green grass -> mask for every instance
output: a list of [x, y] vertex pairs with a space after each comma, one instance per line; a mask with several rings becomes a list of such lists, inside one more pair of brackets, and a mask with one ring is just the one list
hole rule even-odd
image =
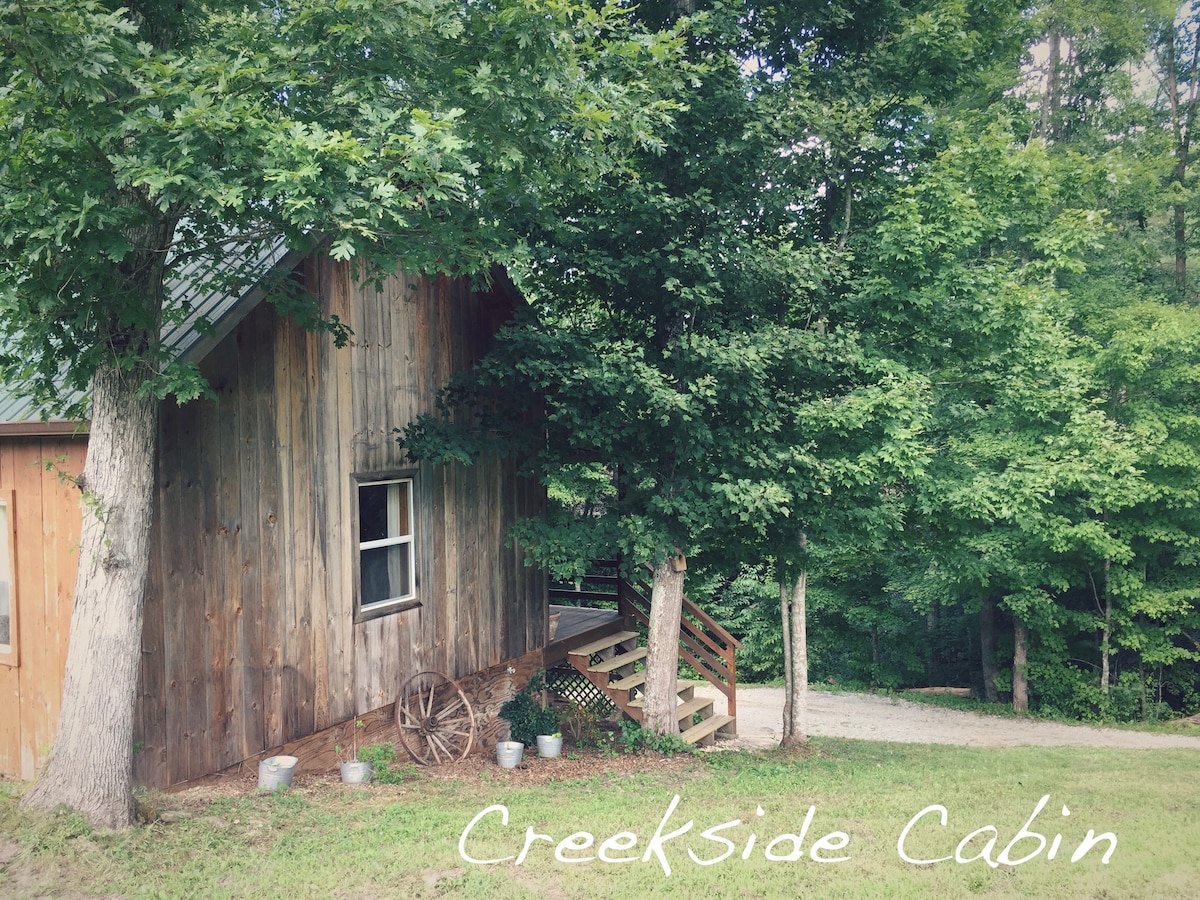
[[[217, 798], [177, 823], [140, 825], [123, 834], [95, 833], [73, 815], [32, 816], [16, 810], [20, 787], [0, 784], [0, 896], [83, 894], [138, 897], [424, 897], [589, 898], [636, 896], [915, 898], [981, 896], [991, 898], [1200, 898], [1200, 806], [1195, 786], [1199, 754], [1192, 751], [1138, 751], [1043, 748], [979, 749], [821, 740], [809, 756], [725, 752], [703, 755], [667, 773], [650, 766], [630, 776], [607, 771], [601, 758], [587, 779], [522, 788], [498, 769], [475, 781], [422, 778], [400, 784]], [[935, 803], [946, 808], [946, 828], [935, 810], [914, 825], [905, 849], [913, 859], [953, 855], [958, 841], [977, 829], [995, 826], [968, 843], [962, 855], [977, 856], [995, 835], [994, 859], [1020, 830], [1044, 795], [1051, 796], [1030, 829], [1062, 842], [1055, 860], [1044, 849], [1019, 866], [947, 861], [921, 867], [901, 860], [896, 840], [913, 815]], [[567, 858], [596, 854], [604, 841], [608, 857], [637, 857], [625, 863], [555, 861], [555, 845], [537, 839], [523, 864], [470, 865], [457, 848], [465, 827], [486, 808], [503, 805], [509, 812], [506, 827], [498, 810], [484, 816], [466, 838], [466, 850], [477, 860], [519, 855], [528, 830], [582, 847], [593, 834], [591, 849], [561, 852]], [[680, 798], [664, 833], [693, 821], [692, 829], [663, 848], [671, 875], [657, 858], [641, 859], [675, 796]], [[1107, 866], [1101, 860], [1106, 842], [1073, 864], [1070, 857], [1090, 829], [1116, 834], [1117, 845]], [[814, 810], [798, 861], [768, 861], [765, 848], [784, 856], [800, 831], [810, 807]], [[832, 837], [818, 855], [850, 857], [845, 862], [814, 862], [809, 855], [815, 841], [836, 831], [849, 835], [844, 851]], [[688, 858], [714, 859], [728, 846], [701, 833], [724, 824], [711, 835], [733, 843], [728, 858], [707, 867]], [[1038, 840], [1029, 838], [1012, 847], [1013, 860], [1038, 850]], [[147, 798], [163, 808], [178, 800], [170, 796]]]

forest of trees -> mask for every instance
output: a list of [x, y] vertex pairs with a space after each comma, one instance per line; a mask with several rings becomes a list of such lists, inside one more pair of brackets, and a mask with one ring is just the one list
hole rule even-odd
[[[400, 438], [415, 456], [467, 459], [493, 451], [518, 453], [561, 501], [550, 522], [529, 522], [520, 536], [539, 561], [568, 578], [609, 554], [655, 566], [656, 594], [677, 552], [688, 558], [687, 592], [746, 640], [739, 670], [750, 679], [785, 675], [780, 603], [806, 585], [811, 681], [878, 687], [960, 684], [1025, 709], [1087, 719], [1155, 719], [1200, 708], [1200, 282], [1189, 263], [1199, 205], [1189, 143], [1200, 103], [1200, 14], [1188, 5], [1113, 0], [858, 2], [693, 3], [675, 99], [681, 109], [662, 149], [640, 153], [634, 179], [622, 173], [564, 194], [557, 223], [530, 226], [514, 270], [533, 305], [476, 375], [447, 393], [447, 408], [472, 406], [478, 429], [431, 419], [409, 425]], [[504, 397], [542, 394], [547, 417], [527, 431]], [[679, 4], [644, 5], [637, 14], [655, 28], [677, 19]]]

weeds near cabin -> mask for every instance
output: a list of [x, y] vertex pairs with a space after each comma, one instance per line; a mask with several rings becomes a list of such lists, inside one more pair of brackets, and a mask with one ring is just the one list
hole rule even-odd
[[359, 749], [357, 755], [358, 760], [372, 764], [373, 781], [378, 784], [401, 784], [417, 777], [417, 768], [413, 763], [397, 764], [397, 754], [394, 744], [389, 741], [365, 746]]
[[638, 723], [628, 719], [622, 719], [620, 723], [620, 742], [626, 753], [644, 753], [648, 751], [670, 757], [680, 754], [696, 754], [696, 748], [682, 740], [678, 735], [660, 735], [647, 731]]
[[569, 701], [567, 708], [562, 717], [561, 726], [573, 745], [579, 747], [600, 747], [603, 741], [602, 732], [599, 725], [600, 719], [592, 709], [575, 701]]

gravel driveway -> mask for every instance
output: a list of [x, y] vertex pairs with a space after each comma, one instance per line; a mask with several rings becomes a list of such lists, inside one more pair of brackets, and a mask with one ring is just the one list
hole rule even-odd
[[[1186, 748], [1200, 750], [1200, 736], [1168, 735], [1055, 723], [1033, 719], [999, 717], [952, 710], [885, 696], [809, 690], [808, 698], [808, 735], [910, 743], [930, 743], [975, 746], [1074, 746], [1143, 749]], [[720, 747], [762, 748], [778, 745], [781, 730], [784, 689], [754, 686], [737, 688], [738, 737], [736, 742], [721, 741]], [[717, 713], [724, 712], [724, 698], [713, 690], [697, 688], [697, 695], [714, 697]]]

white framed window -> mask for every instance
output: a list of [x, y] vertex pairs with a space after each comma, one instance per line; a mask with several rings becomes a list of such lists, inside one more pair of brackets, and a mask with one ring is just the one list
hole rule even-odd
[[17, 631], [18, 627], [14, 569], [14, 540], [13, 491], [0, 492], [0, 665], [17, 666], [19, 662]]
[[416, 606], [416, 589], [413, 514], [413, 480], [409, 478], [380, 480], [357, 481], [358, 550], [358, 618], [363, 619]]

